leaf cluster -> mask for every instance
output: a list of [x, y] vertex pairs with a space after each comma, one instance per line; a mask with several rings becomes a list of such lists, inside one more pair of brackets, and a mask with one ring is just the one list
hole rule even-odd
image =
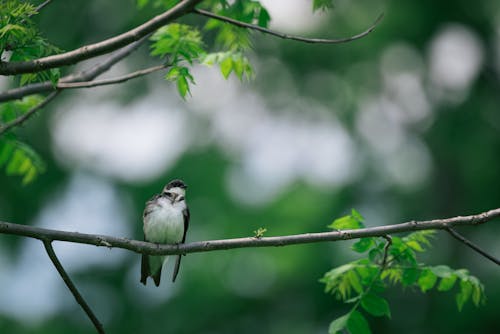
[[[424, 293], [434, 288], [438, 291], [445, 292], [457, 287], [455, 298], [458, 309], [461, 310], [466, 302], [471, 300], [476, 307], [485, 301], [484, 287], [479, 280], [465, 269], [454, 270], [445, 265], [431, 266], [419, 262], [416, 254], [424, 252], [431, 246], [431, 240], [434, 235], [434, 231], [419, 231], [412, 233], [405, 237], [392, 237], [390, 242], [382, 238], [370, 237], [361, 239], [352, 245], [352, 250], [358, 253], [365, 254], [365, 257], [340, 266], [327, 272], [320, 281], [325, 284], [325, 292], [332, 294], [335, 298], [353, 306], [347, 314], [334, 320], [330, 325], [329, 332], [333, 334], [346, 329], [349, 333], [370, 333], [370, 329], [367, 321], [360, 309], [369, 314], [376, 317], [385, 316], [390, 317], [390, 310], [388, 301], [380, 295], [391, 285], [400, 285], [404, 287], [415, 287]], [[336, 229], [356, 229], [364, 227], [362, 216], [354, 209], [351, 214], [335, 220], [329, 227]]]
[[[0, 1], [0, 51], [4, 52], [12, 52], [10, 59], [4, 59], [7, 61], [25, 61], [39, 58], [60, 52], [61, 50], [49, 43], [46, 39], [42, 37], [32, 19], [34, 15], [38, 14], [35, 6], [29, 3], [15, 0]], [[31, 82], [51, 80], [55, 85], [60, 76], [58, 68], [49, 70], [36, 73], [29, 73], [21, 75], [20, 81], [20, 85], [24, 85]]]
[[[0, 168], [5, 167], [5, 171], [7, 175], [13, 175], [22, 176], [22, 184], [27, 184], [35, 180], [37, 176], [45, 171], [45, 164], [36, 152], [27, 145], [17, 140], [13, 134], [9, 133], [0, 137]], [[11, 121], [25, 113], [40, 102], [42, 97], [38, 95], [33, 95], [22, 100], [0, 104], [0, 126]]]
[[[223, 76], [227, 79], [231, 73], [235, 74], [240, 80], [253, 78], [253, 69], [244, 52], [251, 47], [249, 29], [244, 29], [213, 19], [209, 19], [201, 31], [208, 33], [215, 33], [215, 44], [221, 51], [208, 52], [209, 48], [204, 41], [204, 37], [199, 29], [194, 26], [176, 23], [170, 24], [158, 30], [152, 37], [151, 55], [164, 58], [171, 68], [165, 77], [168, 80], [176, 82], [179, 93], [183, 99], [190, 93], [190, 85], [195, 83], [194, 79], [190, 72], [190, 67], [197, 63], [209, 66], [218, 65]], [[242, 0], [232, 1], [215, 0], [204, 3], [205, 7], [217, 14], [232, 18], [243, 22], [255, 24], [266, 27], [270, 19], [269, 13], [258, 1]], [[154, 2], [154, 5], [169, 8], [179, 1], [162, 0]], [[148, 4], [148, 0], [139, 0], [137, 6], [142, 7]]]

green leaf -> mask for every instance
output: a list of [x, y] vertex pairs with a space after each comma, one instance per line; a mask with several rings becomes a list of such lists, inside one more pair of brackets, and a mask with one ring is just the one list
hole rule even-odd
[[0, 167], [6, 164], [5, 171], [7, 175], [18, 175], [23, 177], [22, 182], [23, 184], [27, 184], [33, 181], [37, 175], [44, 172], [45, 167], [39, 156], [28, 146], [16, 140], [11, 136], [0, 137]]
[[358, 211], [353, 208], [351, 210], [351, 216], [359, 222], [362, 223], [364, 222], [364, 218]]
[[437, 276], [429, 269], [425, 269], [421, 271], [421, 272], [417, 282], [422, 292], [425, 292], [433, 288], [437, 281]]
[[137, 5], [138, 9], [141, 9], [145, 7], [149, 2], [149, 0], [137, 0]]
[[177, 85], [178, 91], [181, 96], [181, 97], [185, 98], [186, 94], [190, 92], [189, 85], [189, 84], [185, 76], [179, 76], [177, 79]]
[[443, 292], [452, 289], [457, 279], [457, 277], [456, 275], [452, 275], [450, 276], [441, 278], [441, 280], [437, 288], [438, 291]]
[[260, 10], [257, 24], [262, 27], [267, 28], [271, 19], [271, 18], [268, 12], [265, 8], [262, 7]]
[[371, 332], [368, 323], [362, 314], [357, 311], [353, 310], [355, 311], [352, 311], [347, 321], [347, 327], [348, 331], [352, 334], [370, 334]]
[[471, 282], [470, 282], [466, 280], [461, 280], [460, 283], [460, 291], [456, 296], [456, 301], [459, 311], [461, 311], [464, 305], [471, 296], [473, 287], [472, 286]]
[[442, 278], [446, 278], [451, 276], [454, 275], [454, 271], [449, 267], [445, 265], [441, 265], [437, 266], [429, 267], [430, 270], [437, 276]]
[[151, 55], [163, 57], [169, 56], [175, 64], [183, 60], [191, 63], [196, 59], [200, 58], [205, 53], [204, 49], [204, 45], [199, 32], [196, 28], [191, 26], [177, 23], [172, 23], [157, 30], [150, 39], [153, 41], [151, 48]]
[[368, 251], [370, 248], [376, 245], [375, 242], [374, 238], [370, 237], [366, 238], [361, 238], [360, 240], [353, 244], [351, 248], [356, 252], [361, 253]]
[[404, 268], [403, 270], [402, 277], [401, 281], [404, 286], [408, 286], [414, 284], [417, 280], [419, 278], [420, 270], [416, 268]]
[[406, 245], [413, 249], [414, 250], [419, 252], [423, 252], [424, 250], [420, 244], [416, 241], [415, 240], [411, 240], [407, 242], [406, 241]]
[[372, 315], [378, 317], [386, 315], [390, 318], [390, 311], [388, 302], [383, 298], [373, 293], [368, 293], [361, 298], [361, 304], [362, 308]]
[[313, 0], [313, 11], [321, 10], [325, 11], [334, 7], [333, 2], [333, 0]]
[[350, 215], [346, 215], [346, 216], [341, 217], [334, 220], [328, 227], [332, 229], [340, 230], [353, 229], [359, 229], [361, 226], [359, 221]]
[[227, 79], [233, 69], [233, 59], [230, 57], [225, 58], [220, 64], [221, 73], [222, 73], [225, 79]]
[[336, 319], [330, 323], [330, 324], [328, 332], [330, 334], [336, 334], [342, 331], [346, 326], [349, 319], [350, 313]]

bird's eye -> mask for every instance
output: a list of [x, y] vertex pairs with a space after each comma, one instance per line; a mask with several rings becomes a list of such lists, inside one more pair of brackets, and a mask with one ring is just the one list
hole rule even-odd
[[164, 192], [163, 194], [168, 197], [172, 197], [173, 194], [170, 192]]
[[179, 202], [184, 200], [184, 196], [179, 196], [177, 200]]

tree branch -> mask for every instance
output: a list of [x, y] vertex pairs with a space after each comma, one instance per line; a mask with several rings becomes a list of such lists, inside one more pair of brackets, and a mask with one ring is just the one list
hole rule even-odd
[[18, 62], [0, 62], [0, 75], [12, 75], [26, 73], [33, 73], [52, 68], [71, 65], [87, 59], [108, 53], [132, 43], [153, 32], [162, 26], [186, 14], [197, 4], [202, 0], [184, 0], [164, 13], [157, 16], [143, 24], [127, 32], [94, 44], [87, 45], [65, 53], [50, 56], [28, 61]]
[[483, 256], [490, 260], [498, 265], [500, 265], [500, 260], [483, 250], [478, 246], [473, 243], [469, 240], [464, 237], [451, 227], [446, 228], [446, 229], [453, 237], [466, 245]]
[[240, 248], [259, 247], [282, 246], [330, 241], [348, 240], [366, 237], [382, 237], [390, 234], [432, 229], [443, 230], [453, 226], [476, 225], [490, 221], [500, 216], [500, 208], [469, 216], [460, 216], [452, 218], [423, 221], [412, 221], [400, 224], [374, 227], [352, 230], [343, 230], [339, 231], [259, 238], [253, 237], [205, 241], [201, 241], [177, 245], [162, 245], [148, 242], [108, 236], [54, 230], [5, 222], [0, 222], [0, 233], [29, 237], [41, 240], [54, 240], [126, 249], [139, 253], [155, 255], [173, 255]]
[[113, 78], [101, 80], [88, 81], [78, 82], [69, 82], [65, 83], [65, 82], [57, 84], [57, 88], [60, 89], [88, 88], [105, 85], [107, 85], [125, 82], [131, 79], [137, 78], [151, 73], [157, 71], [167, 68], [169, 66], [166, 64], [160, 65], [151, 67], [133, 72], [126, 75], [121, 76]]
[[[35, 113], [42, 108], [58, 95], [61, 91], [61, 89], [55, 88], [50, 81], [47, 82], [35, 84], [11, 90], [0, 95], [0, 101], [9, 100], [36, 93], [48, 91], [54, 91], [39, 104], [25, 114], [4, 125], [0, 125], [0, 135], [11, 129], [13, 127], [21, 125]], [[114, 53], [102, 62], [96, 64], [90, 68], [75, 74], [64, 77], [60, 80], [60, 84], [79, 82], [84, 82], [88, 80], [91, 80], [110, 69], [115, 64], [126, 57], [140, 46], [147, 39], [148, 35]]]
[[39, 110], [43, 108], [45, 106], [57, 96], [60, 92], [61, 91], [54, 91], [49, 95], [42, 101], [37, 105], [32, 108], [26, 113], [15, 119], [3, 125], [0, 125], [0, 135], [1, 135], [12, 128], [13, 127], [18, 126], [22, 124], [31, 117]]
[[263, 33], [272, 35], [279, 38], [293, 40], [307, 43], [324, 44], [336, 44], [350, 42], [364, 37], [373, 31], [383, 18], [384, 14], [380, 15], [373, 24], [373, 25], [363, 32], [359, 34], [345, 38], [335, 39], [307, 38], [299, 36], [291, 35], [271, 30], [257, 25], [244, 22], [240, 21], [227, 17], [216, 14], [205, 10], [195, 8], [191, 11], [197, 14], [228, 23], [242, 28], [246, 28], [259, 31]]
[[[90, 81], [107, 71], [115, 64], [123, 59], [142, 45], [147, 39], [149, 35], [148, 35], [135, 42], [117, 51], [108, 57], [102, 62], [96, 64], [90, 68], [64, 77], [59, 80], [59, 83], [79, 82]], [[0, 102], [2, 102], [21, 98], [29, 95], [50, 92], [56, 90], [51, 81], [44, 81], [46, 82], [32, 84], [17, 88], [16, 88], [0, 93]]]
[[47, 0], [45, 1], [36, 7], [36, 12], [38, 12], [46, 6], [51, 3], [51, 0]]
[[94, 325], [98, 333], [105, 334], [103, 327], [93, 312], [77, 289], [57, 257], [53, 248], [50, 240], [42, 240], [48, 255], [53, 264], [66, 285], [67, 286], [77, 302], [82, 308], [90, 319]]

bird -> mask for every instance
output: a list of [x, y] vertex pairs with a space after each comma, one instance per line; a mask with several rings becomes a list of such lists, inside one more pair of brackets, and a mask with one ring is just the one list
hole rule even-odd
[[[152, 243], [176, 245], [185, 243], [187, 230], [189, 226], [190, 214], [185, 198], [187, 186], [181, 179], [174, 179], [167, 184], [163, 189], [161, 193], [157, 194], [147, 201], [143, 215], [143, 224], [144, 240]], [[146, 286], [148, 276], [152, 278], [155, 285], [159, 287], [163, 265], [167, 260], [169, 256], [156, 256], [143, 254], [141, 262], [141, 277], [140, 282]], [[181, 260], [181, 254], [177, 255], [171, 282], [175, 282], [177, 276], [179, 271]]]

